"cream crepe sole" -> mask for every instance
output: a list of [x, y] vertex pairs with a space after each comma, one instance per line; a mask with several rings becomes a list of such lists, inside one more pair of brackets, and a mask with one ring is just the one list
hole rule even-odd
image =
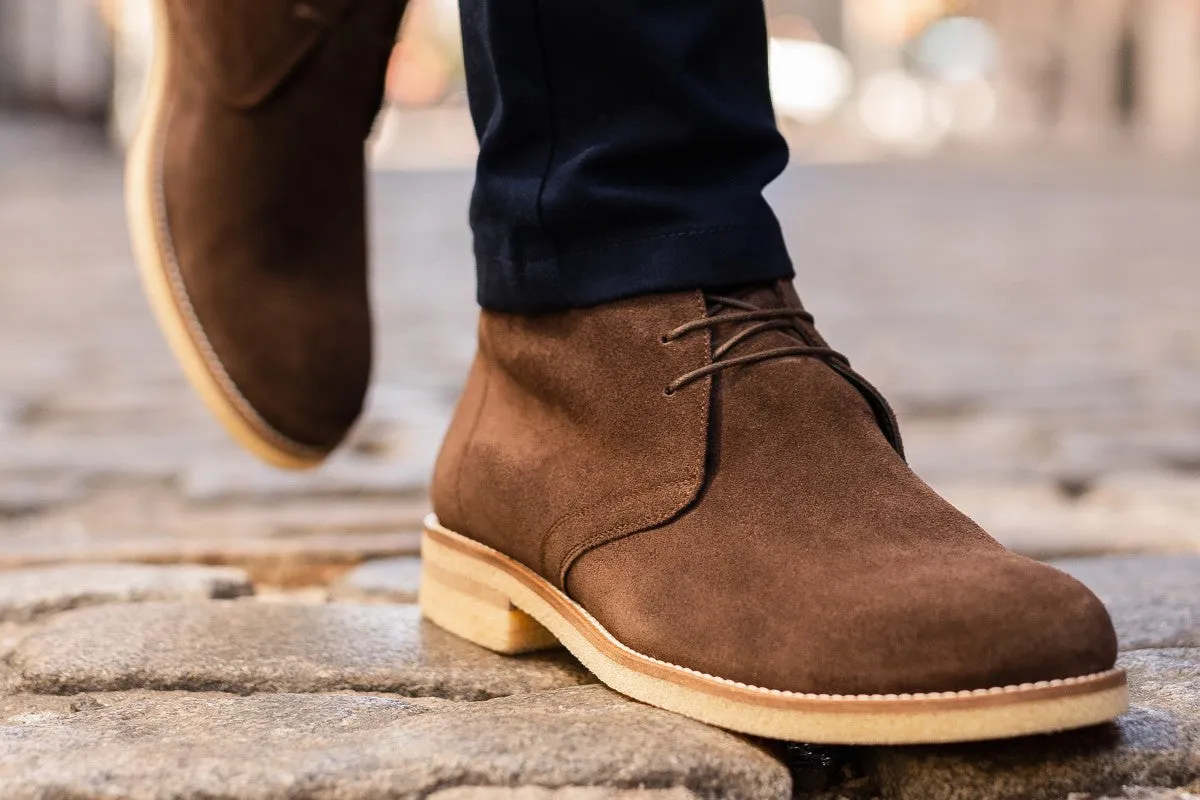
[[161, 157], [161, 129], [168, 104], [166, 94], [170, 52], [170, 39], [163, 0], [154, 0], [155, 40], [154, 56], [138, 129], [127, 155], [125, 193], [127, 217], [134, 252], [144, 288], [159, 325], [192, 386], [235, 441], [268, 464], [285, 469], [308, 469], [321, 463], [328, 453], [291, 441], [271, 428], [239, 393], [217, 359], [193, 313], [174, 263], [173, 249], [164, 232], [157, 173]]
[[496, 551], [444, 528], [433, 515], [427, 518], [422, 544], [423, 571], [419, 599], [424, 616], [444, 629], [494, 651], [511, 654], [564, 646], [604, 684], [630, 697], [722, 728], [770, 738], [828, 744], [918, 744], [994, 739], [1079, 728], [1112, 720], [1128, 708], [1125, 672], [1118, 669], [1080, 677], [970, 691], [890, 695], [817, 695], [754, 687], [654, 659], [620, 643], [580, 606], [526, 567]]

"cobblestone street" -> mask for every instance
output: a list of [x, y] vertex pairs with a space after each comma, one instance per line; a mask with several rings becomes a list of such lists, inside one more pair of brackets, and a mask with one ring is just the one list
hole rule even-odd
[[314, 474], [275, 473], [237, 450], [194, 398], [151, 321], [126, 244], [120, 164], [97, 134], [70, 128], [0, 121], [0, 800], [132, 798], [194, 800], [568, 800], [804, 797], [825, 800], [1064, 800], [1200, 798], [1200, 318], [1200, 185], [1193, 164], [958, 160], [793, 167], [771, 190], [797, 260], [801, 293], [827, 337], [894, 401], [915, 470], [1011, 547], [1065, 568], [1099, 593], [1116, 621], [1135, 708], [1114, 726], [1048, 737], [938, 748], [813, 748], [752, 741], [624, 699], [600, 686], [565, 654], [503, 659], [420, 622], [415, 606], [419, 528], [431, 464], [472, 353], [475, 314], [466, 209], [471, 177], [465, 170], [378, 172], [373, 179], [374, 287], [380, 351], [370, 412], [343, 453]]

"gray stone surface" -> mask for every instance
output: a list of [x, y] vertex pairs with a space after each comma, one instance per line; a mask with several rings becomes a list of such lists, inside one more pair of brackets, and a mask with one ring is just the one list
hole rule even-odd
[[253, 588], [244, 572], [239, 569], [183, 565], [91, 564], [87, 565], [65, 565], [0, 571], [0, 623], [27, 623], [46, 615], [84, 606], [121, 602], [164, 600], [227, 599], [253, 594]]
[[351, 570], [330, 589], [335, 598], [351, 600], [375, 600], [393, 602], [415, 602], [418, 593], [422, 561], [417, 557], [401, 557], [369, 561]]
[[24, 636], [28, 634], [31, 626], [14, 623], [0, 623], [0, 662], [3, 662], [11, 651]]
[[891, 800], [1061, 800], [1072, 792], [1119, 795], [1125, 786], [1180, 787], [1200, 778], [1200, 648], [1131, 651], [1122, 655], [1119, 663], [1130, 671], [1132, 709], [1114, 724], [1081, 731], [1002, 742], [923, 748], [874, 749], [869, 752], [870, 770], [883, 795]]
[[1126, 787], [1119, 796], [1109, 796], [1102, 798], [1097, 798], [1093, 795], [1074, 793], [1068, 796], [1067, 800], [1200, 800], [1200, 794], [1195, 793], [1200, 790], [1200, 785], [1195, 791], [1184, 789], [1169, 789], [1145, 787]]
[[[932, 484], [1009, 545], [1040, 556], [1200, 549], [1200, 328], [1195, 325], [1200, 198], [1195, 172], [1139, 163], [1005, 161], [987, 164], [949, 161], [792, 168], [770, 191], [800, 269], [799, 287], [828, 337], [887, 393], [900, 414], [910, 461]], [[272, 596], [315, 598], [363, 559], [414, 555], [430, 465], [472, 354], [475, 314], [469, 238], [462, 213], [471, 187], [467, 171], [372, 175], [373, 288], [379, 346], [377, 377], [362, 426], [325, 470], [286, 476], [256, 463], [227, 440], [188, 387], [151, 321], [127, 247], [117, 160], [72, 131], [19, 126], [0, 138], [0, 554], [0, 568], [63, 562], [141, 561], [237, 565]], [[450, 700], [273, 695], [243, 699], [170, 695], [75, 698], [78, 689], [141, 687], [280, 692], [352, 688], [473, 698], [551, 688], [588, 680], [569, 660], [557, 657], [504, 660], [418, 624], [412, 608], [268, 605], [256, 602], [192, 607], [155, 604], [76, 610], [46, 623], [0, 623], [0, 681], [61, 696], [0, 697], [0, 720], [16, 724], [24, 758], [45, 776], [66, 762], [77, 800], [94, 797], [105, 754], [122, 769], [179, 774], [197, 799], [245, 789], [253, 800], [381, 797], [380, 771], [339, 766], [357, 755], [318, 742], [365, 717], [397, 721], [413, 738], [384, 738], [392, 749], [363, 751], [380, 769], [444, 733], [409, 723], [439, 717]], [[1196, 651], [1126, 653], [1137, 682], [1134, 713], [1110, 729], [1005, 744], [868, 752], [891, 800], [1120, 794], [1196, 776]], [[539, 745], [545, 724], [514, 727], [518, 739], [505, 739], [484, 719], [455, 719], [466, 739], [447, 752], [450, 779], [427, 790], [535, 800], [625, 797], [636, 785], [596, 779], [620, 771], [573, 734], [539, 755], [561, 761], [520, 768], [485, 748]], [[1079, 565], [1113, 608], [1125, 647], [1196, 643], [1194, 597], [1178, 564], [1158, 575], [1147, 565]], [[284, 761], [243, 765], [211, 741], [226, 727], [263, 746], [283, 741]], [[706, 784], [675, 780], [697, 757], [688, 749], [668, 768], [638, 772], [650, 788], [726, 797]], [[856, 771], [853, 784], [819, 797], [876, 800], [875, 787]], [[52, 740], [100, 760], [65, 759], [38, 748]], [[551, 786], [532, 785], [563, 764], [579, 770]], [[672, 740], [665, 728], [657, 745], [631, 741], [660, 755]], [[131, 798], [163, 795], [148, 778]], [[36, 142], [33, 149], [7, 150], [4, 141]], [[479, 704], [478, 713], [507, 709], [504, 702]], [[576, 709], [581, 718], [608, 718], [605, 712]], [[173, 744], [146, 742], [162, 729]], [[182, 738], [201, 741], [194, 760]], [[225, 773], [235, 782], [207, 795]]]
[[1105, 604], [1113, 619], [1122, 649], [1177, 647], [1200, 647], [1200, 556], [1181, 554], [1163, 556], [1141, 555], [1059, 560], [1055, 565], [1071, 574], [1090, 587]]
[[[42, 800], [52, 797], [76, 800], [160, 800], [392, 800], [427, 797], [432, 791], [474, 786], [541, 787], [685, 788], [697, 797], [725, 800], [790, 800], [792, 783], [781, 762], [737, 736], [623, 698], [601, 687], [580, 687], [431, 709], [397, 698], [282, 694], [235, 698], [174, 693], [0, 728], [0, 795], [7, 800]], [[533, 789], [525, 794], [501, 794], [507, 800], [543, 800]], [[552, 800], [594, 800], [592, 796], [561, 793]], [[688, 795], [666, 795], [645, 800], [680, 800]]]
[[84, 541], [73, 541], [68, 537], [22, 537], [0, 542], [0, 570], [61, 563], [101, 563], [119, 560], [134, 562], [224, 564], [242, 568], [255, 582], [286, 586], [301, 586], [327, 583], [365, 559], [417, 552], [419, 536], [411, 532], [366, 534], [338, 533], [289, 535], [276, 539], [259, 529], [246, 539], [236, 540], [224, 537], [178, 538], [160, 535], [97, 538]]
[[419, 546], [421, 520], [430, 507], [423, 497], [316, 494], [283, 500], [246, 498], [196, 503], [165, 490], [158, 482], [122, 481], [114, 489], [95, 492], [78, 502], [60, 504], [10, 522], [0, 509], [0, 569], [63, 562], [85, 563], [124, 562], [220, 564], [244, 568], [257, 583], [296, 585], [326, 584], [366, 559], [415, 554]]
[[1200, 800], [1200, 785], [1192, 788], [1175, 788], [1126, 786], [1119, 793], [1113, 794], [1098, 795], [1089, 793], [1072, 793], [1066, 796], [1065, 800]]
[[[1153, 163], [1082, 161], [1066, 164], [1006, 159], [991, 163], [941, 160], [910, 164], [803, 166], [786, 171], [770, 194], [792, 246], [802, 292], [830, 340], [889, 396], [900, 415], [910, 459], [919, 472], [1007, 542], [1043, 555], [1119, 549], [1198, 549], [1200, 345], [1193, 300], [1200, 292], [1194, 254], [1200, 250], [1200, 186], [1191, 170], [1163, 170]], [[10, 140], [37, 143], [0, 157], [0, 423], [0, 562], [121, 557], [112, 540], [160, 560], [189, 558], [189, 547], [167, 545], [183, 532], [205, 558], [258, 559], [289, 509], [313, 496], [341, 506], [341, 517], [317, 521], [320, 535], [413, 524], [406, 510], [385, 507], [401, 487], [420, 500], [438, 442], [472, 356], [475, 314], [469, 233], [464, 214], [471, 187], [468, 170], [372, 175], [373, 290], [378, 332], [377, 379], [360, 432], [327, 469], [300, 476], [274, 474], [231, 444], [188, 387], [151, 320], [128, 250], [117, 159], [75, 131], [1, 120]], [[115, 514], [112, 505], [136, 489], [178, 502], [171, 513], [149, 519], [139, 505]], [[375, 542], [375, 557], [402, 553]], [[230, 542], [199, 540], [228, 530]], [[232, 542], [253, 540], [245, 555]], [[342, 568], [356, 560], [338, 552]], [[306, 577], [289, 568], [288, 581]]]
[[510, 658], [477, 647], [421, 620], [416, 606], [234, 602], [156, 603], [83, 609], [60, 615], [20, 642], [8, 658], [19, 686], [24, 691], [62, 694], [142, 688], [225, 691], [234, 693], [348, 690], [395, 692], [404, 695], [479, 699], [588, 683], [595, 680], [563, 651]]
[[697, 800], [700, 796], [685, 788], [659, 789], [620, 789], [596, 787], [572, 787], [556, 789], [526, 786], [509, 788], [489, 787], [461, 787], [435, 792], [429, 800]]
[[25, 724], [65, 716], [72, 713], [72, 707], [79, 707], [80, 700], [71, 697], [36, 695], [0, 695], [0, 725], [8, 725]]

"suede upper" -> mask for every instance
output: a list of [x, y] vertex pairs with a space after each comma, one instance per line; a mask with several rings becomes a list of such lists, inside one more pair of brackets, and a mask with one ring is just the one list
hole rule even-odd
[[361, 410], [371, 366], [371, 321], [367, 294], [364, 143], [382, 99], [384, 72], [403, 8], [403, 0], [259, 0], [239, 4], [235, 14], [223, 0], [166, 0], [171, 39], [168, 85], [158, 132], [159, 243], [166, 269], [175, 271], [184, 296], [177, 300], [191, 312], [212, 370], [223, 371], [240, 397], [239, 408], [266, 436], [297, 448], [330, 449], [341, 440]]
[[596, 309], [530, 317], [484, 312], [480, 326], [480, 352], [438, 462], [433, 485], [434, 508], [447, 524], [516, 558], [558, 585], [574, 548], [605, 532], [640, 529], [669, 519], [692, 501], [703, 482], [709, 397], [702, 391], [669, 399], [662, 392], [676, 375], [683, 358], [705, 360], [710, 345], [703, 335], [672, 349], [658, 344], [662, 332], [704, 313], [704, 300], [696, 293], [640, 297]]
[[[756, 321], [711, 325], [665, 341], [661, 337], [687, 322], [720, 312], [698, 291], [645, 297], [563, 314], [521, 317], [485, 312], [480, 327], [480, 352], [438, 465], [433, 500], [442, 524], [519, 560], [567, 592], [622, 642], [647, 655], [743, 683], [791, 691], [850, 694], [955, 691], [1072, 677], [1108, 670], [1115, 662], [1116, 640], [1107, 612], [1086, 588], [1061, 572], [1009, 552], [912, 474], [902, 457], [892, 415], [876, 392], [835, 356], [794, 355], [732, 365], [664, 394], [673, 379], [714, 363], [714, 350]], [[824, 343], [806, 319], [793, 325], [767, 326], [737, 341], [718, 361]], [[741, 301], [763, 309], [801, 309], [789, 283], [741, 293]]]

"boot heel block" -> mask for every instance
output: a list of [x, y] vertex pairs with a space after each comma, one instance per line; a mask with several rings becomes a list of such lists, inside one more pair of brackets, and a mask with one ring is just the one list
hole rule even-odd
[[422, 542], [422, 570], [418, 601], [423, 615], [438, 626], [475, 644], [500, 653], [512, 655], [562, 647], [549, 631], [530, 616], [515, 607], [504, 593], [469, 576], [472, 566], [467, 557], [443, 546], [426, 534]]
[[488, 547], [445, 528], [431, 515], [426, 521], [422, 543], [423, 569], [420, 603], [424, 616], [446, 630], [497, 652], [513, 654], [564, 646], [604, 684], [637, 700], [731, 730], [771, 738], [829, 744], [919, 744], [997, 739], [1078, 728], [1110, 721], [1128, 708], [1125, 671], [1118, 669], [1078, 677], [955, 692], [855, 695], [814, 694], [752, 686], [657, 659], [622, 644], [583, 608], [525, 566]]

